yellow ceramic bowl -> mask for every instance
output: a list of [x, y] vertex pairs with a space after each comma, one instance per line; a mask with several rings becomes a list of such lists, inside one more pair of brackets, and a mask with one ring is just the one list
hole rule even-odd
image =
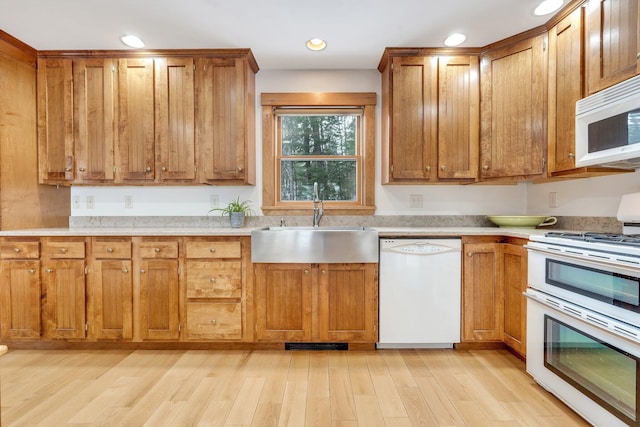
[[538, 226], [547, 226], [556, 224], [557, 220], [555, 217], [541, 216], [486, 216], [490, 221], [502, 228], [534, 228]]

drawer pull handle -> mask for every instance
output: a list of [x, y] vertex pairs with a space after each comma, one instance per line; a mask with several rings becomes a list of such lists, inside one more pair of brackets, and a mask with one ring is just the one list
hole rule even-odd
[[29, 273], [32, 274], [33, 274], [37, 271], [34, 269], [29, 269]]
[[113, 248], [109, 247], [105, 249], [107, 250], [106, 251], [110, 253], [113, 253], [114, 249], [113, 251]]
[[211, 283], [214, 283], [216, 279], [213, 277], [211, 277], [210, 280]]
[[145, 273], [145, 270], [143, 269], [140, 270], [141, 273]]
[[211, 321], [210, 319], [210, 323], [213, 325], [215, 325], [217, 323], [216, 319], [212, 319]]
[[67, 250], [66, 248], [60, 248], [60, 252], [64, 254], [68, 251]]
[[128, 273], [128, 269], [124, 268], [122, 270], [123, 273]]
[[21, 249], [16, 247], [15, 249], [14, 247], [14, 252], [18, 253], [22, 250]]
[[213, 246], [211, 249], [210, 247], [210, 252], [213, 253], [215, 252], [215, 248]]
[[52, 273], [53, 271], [53, 269], [49, 268], [48, 267], [45, 271], [48, 273]]
[[159, 248], [154, 248], [154, 251], [157, 253], [159, 253], [161, 249]]

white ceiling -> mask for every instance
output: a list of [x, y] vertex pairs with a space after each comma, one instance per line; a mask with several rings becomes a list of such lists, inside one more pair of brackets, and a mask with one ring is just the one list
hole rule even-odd
[[[327, 0], [314, 2], [294, 0], [0, 0], [0, 29], [39, 50], [128, 49], [118, 39], [125, 33], [135, 33], [144, 40], [148, 49], [225, 48], [251, 48], [261, 69], [375, 69], [385, 47], [442, 47], [445, 37], [453, 32], [464, 32], [468, 39], [461, 47], [481, 47], [545, 23], [550, 17], [535, 17], [532, 11], [540, 0]], [[324, 38], [329, 46], [321, 53], [306, 50], [305, 41], [314, 37]]]

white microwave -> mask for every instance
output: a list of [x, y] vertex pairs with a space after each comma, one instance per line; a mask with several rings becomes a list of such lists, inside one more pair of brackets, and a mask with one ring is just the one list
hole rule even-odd
[[576, 106], [576, 126], [575, 137], [576, 167], [597, 166], [603, 166], [628, 169], [640, 168], [640, 75], [639, 75], [577, 101]]

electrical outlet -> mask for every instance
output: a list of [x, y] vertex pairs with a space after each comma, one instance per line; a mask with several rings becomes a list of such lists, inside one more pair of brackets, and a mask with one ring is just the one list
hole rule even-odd
[[124, 198], [124, 207], [127, 209], [131, 209], [133, 206], [133, 196], [129, 195], [125, 195]]
[[548, 195], [548, 206], [551, 208], [556, 208], [558, 205], [558, 196], [557, 192], [549, 192]]
[[87, 209], [94, 209], [95, 207], [95, 201], [94, 196], [87, 196], [86, 199], [86, 205]]
[[423, 196], [419, 194], [411, 194], [410, 197], [410, 208], [422, 208], [423, 206]]
[[211, 209], [218, 208], [219, 206], [219, 196], [217, 195], [210, 195], [210, 207]]
[[74, 196], [73, 195], [72, 207], [75, 209], [79, 209], [80, 207], [80, 196], [76, 196], [78, 195]]

